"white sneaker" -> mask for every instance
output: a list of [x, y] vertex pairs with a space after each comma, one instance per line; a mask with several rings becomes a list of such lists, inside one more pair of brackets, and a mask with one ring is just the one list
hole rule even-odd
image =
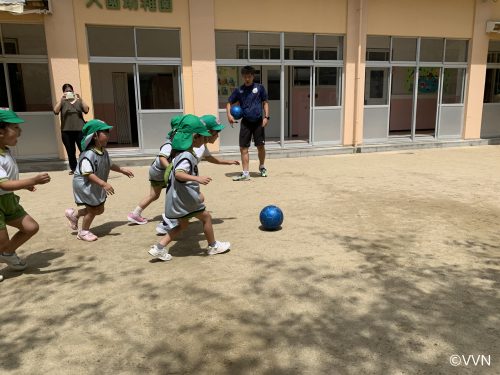
[[168, 261], [172, 259], [172, 257], [168, 252], [167, 248], [159, 249], [156, 244], [152, 246], [148, 252], [150, 255], [154, 257], [163, 261]]
[[207, 254], [209, 255], [213, 255], [225, 253], [229, 251], [230, 249], [230, 243], [228, 242], [222, 242], [216, 241], [215, 245], [214, 246], [210, 246], [210, 244], [207, 248]]
[[0, 262], [6, 263], [7, 264], [13, 269], [19, 271], [26, 269], [27, 265], [25, 261], [24, 261], [20, 258], [18, 256], [15, 252], [11, 255], [5, 255], [1, 253], [0, 254]]
[[162, 214], [163, 220], [163, 222], [159, 223], [156, 228], [157, 233], [160, 234], [167, 234], [167, 232], [173, 229], [179, 225], [179, 223], [177, 219], [170, 219], [165, 216], [165, 214]]

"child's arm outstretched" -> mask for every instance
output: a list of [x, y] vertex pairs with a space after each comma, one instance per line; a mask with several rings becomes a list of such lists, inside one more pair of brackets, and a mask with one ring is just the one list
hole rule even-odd
[[239, 165], [240, 163], [239, 161], [235, 160], [225, 160], [217, 158], [212, 155], [209, 155], [205, 157], [205, 160], [209, 162], [214, 164], [227, 165]]
[[134, 177], [134, 175], [132, 171], [126, 168], [121, 167], [115, 164], [112, 164], [110, 167], [111, 170], [116, 172], [121, 173], [125, 175], [130, 178]]
[[101, 187], [105, 190], [107, 195], [113, 195], [114, 193], [114, 189], [110, 184], [103, 180], [93, 173], [91, 173], [85, 175], [91, 183], [95, 184]]
[[184, 182], [189, 181], [194, 181], [199, 183], [205, 185], [212, 181], [211, 177], [205, 176], [194, 176], [189, 174], [182, 170], [176, 170], [175, 173], [175, 178], [180, 181]]
[[24, 179], [16, 180], [10, 180], [0, 181], [0, 189], [7, 191], [14, 191], [23, 189], [27, 189], [31, 191], [35, 190], [34, 185], [45, 184], [50, 182], [50, 176], [46, 173], [41, 173], [33, 177]]

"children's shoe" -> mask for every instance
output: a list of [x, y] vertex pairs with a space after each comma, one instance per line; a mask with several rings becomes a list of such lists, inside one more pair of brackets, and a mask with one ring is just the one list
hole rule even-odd
[[266, 177], [268, 176], [267, 171], [268, 170], [264, 167], [263, 167], [259, 168], [259, 169], [261, 177]]
[[78, 218], [74, 215], [75, 211], [74, 209], [70, 208], [69, 208], [65, 210], [65, 217], [68, 219], [70, 228], [73, 230], [78, 230]]
[[140, 225], [145, 224], [148, 222], [147, 219], [143, 218], [143, 217], [132, 212], [130, 213], [129, 213], [127, 217], [129, 222], [134, 223]]
[[210, 244], [207, 248], [207, 254], [209, 255], [213, 255], [225, 253], [229, 251], [230, 249], [230, 243], [228, 242], [222, 242], [216, 241], [215, 245], [214, 246], [210, 246]]
[[163, 249], [159, 249], [156, 244], [152, 246], [148, 252], [150, 255], [154, 257], [163, 261], [168, 261], [172, 259], [172, 257], [168, 252], [167, 248], [165, 246]]
[[22, 270], [26, 269], [27, 265], [25, 261], [24, 262], [21, 258], [20, 259], [16, 253], [10, 254], [12, 255], [7, 255], [0, 253], [0, 262], [6, 263], [11, 268], [18, 271], [22, 271]]
[[233, 177], [232, 181], [246, 181], [250, 180], [250, 176], [243, 173], [240, 174], [240, 175]]
[[164, 235], [179, 225], [179, 223], [177, 219], [170, 219], [165, 216], [165, 214], [162, 214], [162, 218], [163, 218], [162, 222], [157, 225], [156, 230], [157, 234], [161, 234]]
[[77, 235], [77, 239], [89, 242], [95, 241], [99, 238], [91, 232], [89, 231], [79, 231], [79, 232]]

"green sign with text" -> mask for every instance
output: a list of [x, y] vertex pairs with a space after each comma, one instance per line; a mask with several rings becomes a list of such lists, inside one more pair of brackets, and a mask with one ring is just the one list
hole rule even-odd
[[124, 9], [133, 10], [144, 9], [145, 11], [154, 12], [160, 11], [161, 12], [172, 12], [172, 0], [86, 0], [86, 7], [89, 8], [95, 5], [97, 7], [101, 9], [116, 10]]

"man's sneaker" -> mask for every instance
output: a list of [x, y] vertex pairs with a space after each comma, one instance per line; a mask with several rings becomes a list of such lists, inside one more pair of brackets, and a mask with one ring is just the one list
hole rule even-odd
[[150, 255], [154, 257], [163, 261], [168, 261], [172, 259], [172, 257], [168, 252], [167, 248], [165, 246], [163, 249], [159, 249], [156, 244], [152, 246], [148, 252]]
[[232, 181], [246, 181], [250, 180], [250, 176], [243, 173], [240, 174], [240, 175], [233, 177]]
[[65, 210], [65, 217], [68, 219], [70, 228], [73, 230], [78, 230], [78, 218], [74, 215], [75, 211], [74, 209], [70, 208], [69, 208]]
[[91, 232], [89, 231], [85, 231], [81, 230], [77, 235], [77, 239], [89, 242], [91, 242], [95, 241], [99, 238]]
[[266, 177], [268, 176], [267, 171], [268, 170], [264, 167], [262, 167], [259, 169], [261, 177]]
[[26, 262], [19, 258], [17, 254], [16, 253], [10, 254], [12, 255], [7, 255], [0, 253], [0, 262], [6, 263], [11, 268], [15, 270], [20, 271], [24, 270], [27, 266]]
[[225, 253], [229, 251], [230, 249], [230, 243], [228, 242], [222, 242], [216, 241], [215, 245], [214, 246], [210, 246], [210, 244], [207, 248], [207, 254], [209, 255], [213, 255]]
[[143, 217], [132, 212], [128, 214], [127, 218], [129, 222], [134, 223], [140, 225], [145, 224], [148, 222], [147, 219], [143, 218]]

